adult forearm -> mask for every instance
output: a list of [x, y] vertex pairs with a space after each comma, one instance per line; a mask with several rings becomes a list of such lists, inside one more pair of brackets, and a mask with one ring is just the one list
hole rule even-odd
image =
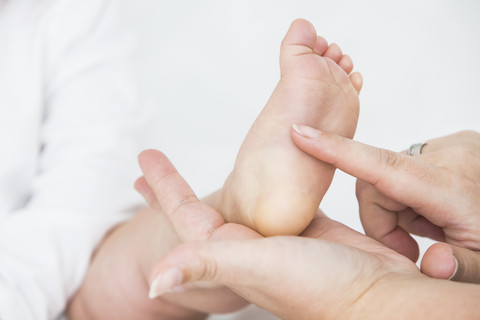
[[353, 318], [378, 319], [472, 319], [480, 317], [480, 285], [460, 283], [446, 280], [439, 280], [420, 275], [413, 276], [404, 274], [392, 273], [379, 280], [359, 299], [358, 304], [354, 309]]

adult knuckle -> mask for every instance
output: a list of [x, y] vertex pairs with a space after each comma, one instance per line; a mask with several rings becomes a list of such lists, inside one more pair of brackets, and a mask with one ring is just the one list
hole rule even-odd
[[189, 260], [191, 268], [190, 269], [186, 276], [188, 281], [211, 281], [215, 279], [217, 271], [216, 263], [205, 254], [206, 250], [204, 243], [200, 242], [194, 243], [193, 242], [181, 244], [174, 250], [179, 250], [183, 254], [183, 258]]
[[470, 160], [474, 160], [478, 158], [478, 151], [473, 147], [469, 145], [463, 144], [464, 145], [459, 145], [454, 147], [452, 151], [456, 158], [467, 161]]
[[203, 274], [201, 275], [201, 279], [207, 281], [214, 281], [217, 279], [218, 271], [218, 265], [216, 261], [211, 259], [205, 259], [204, 262]]
[[396, 168], [400, 167], [403, 163], [403, 158], [397, 153], [390, 150], [384, 149], [378, 149], [378, 157], [379, 165], [385, 167], [392, 168]]
[[171, 210], [170, 215], [175, 215], [180, 212], [184, 210], [188, 210], [199, 201], [195, 195], [188, 195], [180, 200], [176, 203], [175, 207]]
[[480, 133], [474, 130], [463, 130], [458, 133], [459, 137], [466, 139], [480, 139]]
[[457, 133], [458, 141], [457, 145], [460, 145], [468, 147], [475, 151], [477, 155], [480, 153], [480, 133], [477, 132], [473, 130], [467, 130]]

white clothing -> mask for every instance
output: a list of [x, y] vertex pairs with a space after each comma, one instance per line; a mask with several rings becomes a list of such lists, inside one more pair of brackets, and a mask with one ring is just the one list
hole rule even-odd
[[78, 288], [87, 269], [92, 251], [105, 233], [115, 224], [129, 216], [141, 200], [133, 189], [134, 179], [138, 176], [136, 156], [140, 148], [138, 139], [143, 119], [139, 108], [130, 70], [131, 44], [129, 35], [119, 26], [111, 0], [0, 0], [0, 320], [54, 319], [62, 313], [68, 299]]

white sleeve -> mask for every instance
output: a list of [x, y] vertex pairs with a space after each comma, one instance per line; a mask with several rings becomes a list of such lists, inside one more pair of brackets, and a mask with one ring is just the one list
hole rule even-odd
[[40, 40], [43, 44], [44, 85], [44, 121], [39, 134], [38, 172], [32, 184], [31, 198], [25, 208], [12, 214], [0, 224], [0, 320], [53, 319], [61, 314], [67, 301], [78, 288], [87, 269], [92, 252], [101, 238], [113, 225], [126, 218], [139, 203], [139, 198], [133, 190], [134, 179], [138, 176], [136, 156], [140, 148], [139, 138], [143, 129], [144, 118], [139, 108], [130, 68], [131, 44], [128, 35], [120, 29], [111, 0], [55, 0], [46, 18]]

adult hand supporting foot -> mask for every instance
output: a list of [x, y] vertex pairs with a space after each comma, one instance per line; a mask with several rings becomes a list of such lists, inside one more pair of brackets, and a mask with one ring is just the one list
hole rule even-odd
[[[163, 153], [155, 150], [146, 150], [141, 153], [138, 158], [140, 166], [145, 175], [136, 181], [135, 188], [144, 196], [151, 208], [166, 219], [181, 243], [219, 238], [239, 237], [245, 239], [262, 237], [258, 233], [242, 225], [228, 224], [216, 210], [204, 203], [216, 203], [216, 200], [204, 199], [201, 203], [193, 191], [185, 182]], [[246, 306], [246, 302], [228, 289], [220, 285], [200, 283], [181, 291], [181, 295], [172, 293], [161, 298], [183, 306], [204, 312], [211, 312], [220, 313], [237, 310], [239, 306]], [[150, 287], [149, 297], [153, 299], [159, 296], [158, 292], [165, 286], [165, 280], [152, 274], [149, 281]], [[163, 200], [160, 204], [156, 198], [155, 194], [163, 194]], [[175, 277], [179, 274], [171, 274], [170, 277]]]
[[[191, 189], [156, 189], [172, 201], [165, 203], [170, 213], [174, 213], [175, 217], [168, 220], [150, 196], [153, 192], [142, 177], [136, 184], [136, 188], [140, 189], [155, 209], [142, 208], [132, 218], [117, 226], [108, 233], [96, 249], [82, 286], [71, 300], [68, 307], [69, 319], [80, 319], [190, 319], [194, 320], [205, 319], [208, 313], [223, 313], [237, 311], [249, 303], [224, 286], [197, 286], [180, 294], [175, 293], [167, 294], [158, 299], [149, 299], [148, 295], [151, 281], [150, 272], [158, 260], [173, 248], [184, 242], [212, 237], [223, 230], [232, 234], [244, 231], [244, 238], [260, 236], [251, 230], [242, 226], [230, 228], [224, 225], [223, 219], [213, 210], [193, 199], [194, 195]], [[156, 168], [157, 162], [149, 156], [152, 152], [147, 151], [140, 157], [145, 168], [154, 172], [161, 172], [162, 176], [150, 175], [152, 186], [175, 186], [175, 179], [181, 179], [172, 167]], [[179, 196], [183, 205], [177, 209], [168, 206], [169, 203], [174, 205]], [[203, 216], [195, 216], [195, 211], [201, 211]], [[163, 184], [155, 183], [163, 180]], [[160, 165], [167, 163], [160, 161]], [[176, 229], [172, 228], [172, 221]]]
[[432, 277], [476, 283], [480, 283], [480, 254], [476, 251], [480, 249], [480, 136], [477, 132], [467, 131], [429, 141], [422, 151], [421, 155], [412, 156], [370, 146], [329, 133], [323, 132], [304, 126], [296, 126], [292, 131], [292, 138], [300, 149], [320, 160], [332, 164], [341, 170], [358, 178], [357, 189], [361, 218], [366, 234], [415, 261], [418, 259], [418, 245], [409, 234], [414, 234], [445, 242], [436, 244], [426, 252], [422, 261], [422, 272]]
[[[211, 208], [199, 203], [188, 185], [178, 174], [165, 156], [157, 152], [150, 151], [139, 160], [141, 164], [145, 161], [158, 164], [154, 166], [141, 165], [149, 188], [142, 188], [143, 193], [151, 204], [161, 207], [181, 238], [194, 234], [204, 234], [203, 241], [190, 241], [173, 250], [157, 264], [152, 273], [152, 279], [157, 278], [155, 293], [160, 295], [171, 290], [177, 291], [199, 281], [205, 281], [228, 286], [244, 298], [285, 319], [331, 319], [355, 317], [374, 319], [384, 319], [390, 317], [392, 310], [396, 310], [396, 315], [413, 318], [411, 310], [418, 310], [418, 318], [452, 315], [468, 317], [474, 312], [480, 293], [476, 286], [440, 281], [423, 276], [411, 261], [374, 240], [329, 219], [320, 212], [301, 237], [279, 237], [263, 238], [242, 226], [234, 224], [217, 224], [218, 219]], [[462, 299], [463, 308], [455, 310], [458, 299]], [[202, 225], [191, 224], [191, 219], [204, 221]], [[410, 306], [398, 312], [399, 306], [405, 304]]]

